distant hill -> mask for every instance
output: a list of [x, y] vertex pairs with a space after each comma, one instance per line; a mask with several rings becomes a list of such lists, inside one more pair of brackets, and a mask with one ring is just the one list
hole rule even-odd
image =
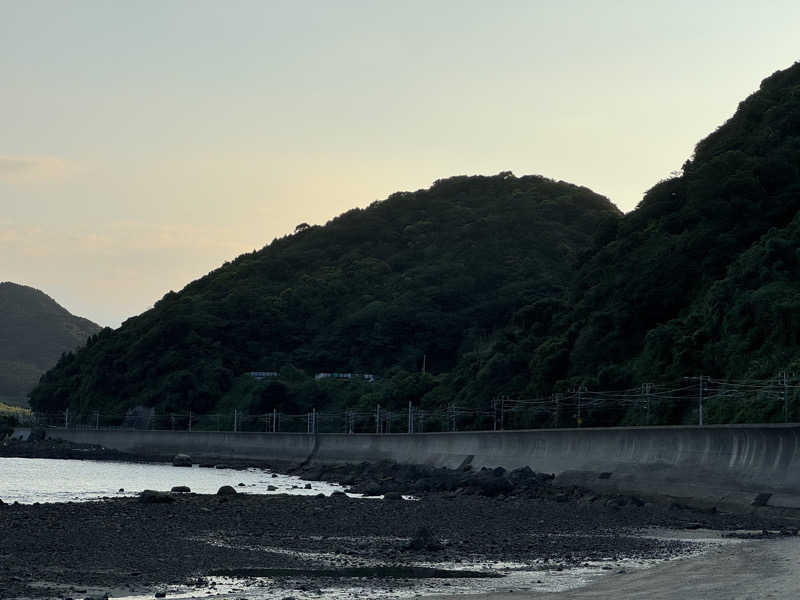
[[100, 327], [87, 319], [74, 316], [44, 293], [34, 288], [9, 282], [0, 282], [0, 398], [17, 403], [24, 400], [37, 383], [41, 374], [55, 365], [62, 353], [74, 350], [83, 344], [89, 336], [100, 331]]
[[[533, 398], [580, 388], [599, 390], [632, 388], [646, 382], [669, 382], [699, 375], [731, 380], [774, 377], [779, 372], [800, 372], [800, 62], [765, 79], [728, 121], [699, 143], [680, 175], [654, 184], [633, 212], [623, 215], [606, 199], [584, 188], [539, 177], [458, 177], [437, 181], [430, 189], [396, 194], [365, 209], [348, 212], [322, 227], [299, 226], [296, 233], [228, 263], [177, 293], [169, 293], [149, 311], [89, 340], [86, 348], [64, 357], [32, 393], [32, 404], [39, 410], [114, 411], [140, 404], [170, 411], [242, 410], [261, 414], [273, 408], [290, 412], [352, 408], [402, 410], [409, 400], [428, 410], [454, 405], [485, 410], [498, 395]], [[708, 416], [718, 420], [770, 421], [782, 417], [783, 403], [754, 394], [744, 405], [729, 404], [723, 396], [708, 399]], [[696, 403], [682, 399], [653, 407], [662, 423], [696, 422]], [[601, 404], [583, 414], [585, 425], [625, 423], [631, 416], [622, 405]], [[314, 372], [375, 373], [376, 383], [343, 386], [314, 379]], [[542, 423], [577, 424], [577, 414], [542, 414]], [[245, 375], [251, 369], [277, 373], [260, 383]], [[800, 402], [792, 402], [787, 416], [800, 419]]]

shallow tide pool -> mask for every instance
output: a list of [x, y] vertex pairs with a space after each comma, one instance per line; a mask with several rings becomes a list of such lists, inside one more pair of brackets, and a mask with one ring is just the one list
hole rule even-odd
[[[0, 499], [7, 503], [19, 502], [25, 504], [52, 502], [87, 501], [103, 498], [135, 495], [145, 489], [169, 490], [174, 486], [188, 486], [194, 493], [213, 494], [223, 485], [232, 485], [239, 493], [316, 495], [320, 493], [328, 495], [335, 491], [343, 491], [343, 487], [335, 483], [319, 482], [307, 482], [295, 476], [271, 473], [260, 469], [239, 470], [192, 467], [175, 467], [168, 463], [131, 463], [104, 461], [22, 458], [0, 458]], [[304, 487], [310, 483], [310, 490]]]

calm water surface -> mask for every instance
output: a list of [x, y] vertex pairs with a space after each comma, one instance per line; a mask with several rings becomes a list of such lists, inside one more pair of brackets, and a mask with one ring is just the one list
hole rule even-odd
[[[7, 503], [16, 501], [21, 503], [83, 501], [137, 494], [144, 489], [167, 490], [174, 486], [183, 485], [190, 487], [193, 493], [215, 493], [223, 485], [233, 485], [240, 493], [316, 495], [320, 493], [327, 495], [337, 490], [343, 490], [342, 486], [324, 482], [306, 482], [295, 476], [281, 475], [273, 478], [270, 472], [258, 469], [238, 470], [191, 467], [187, 468], [173, 467], [170, 463], [150, 464], [52, 459], [0, 458], [0, 499]], [[305, 483], [311, 483], [311, 489], [304, 489]], [[277, 490], [269, 491], [267, 486], [274, 486]]]

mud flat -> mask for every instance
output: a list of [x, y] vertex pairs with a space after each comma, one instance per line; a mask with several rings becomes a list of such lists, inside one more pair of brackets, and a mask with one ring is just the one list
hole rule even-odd
[[215, 593], [209, 578], [215, 574], [254, 575], [230, 598], [318, 597], [322, 578], [340, 581], [361, 569], [379, 569], [360, 579], [367, 592], [360, 597], [397, 597], [396, 590], [413, 585], [414, 577], [390, 578], [391, 572], [408, 573], [418, 568], [478, 568], [488, 572], [497, 564], [521, 565], [531, 571], [559, 573], [633, 560], [665, 559], [697, 550], [690, 541], [637, 536], [641, 528], [658, 527], [694, 530], [699, 527], [721, 530], [768, 528], [777, 532], [786, 524], [749, 515], [715, 514], [678, 506], [595, 501], [545, 497], [432, 494], [418, 501], [351, 498], [340, 494], [324, 497], [176, 494], [171, 502], [145, 503], [136, 498], [109, 499], [96, 502], [0, 506], [0, 598], [99, 598], [105, 595], [150, 597], [167, 586], [188, 586], [202, 596]]

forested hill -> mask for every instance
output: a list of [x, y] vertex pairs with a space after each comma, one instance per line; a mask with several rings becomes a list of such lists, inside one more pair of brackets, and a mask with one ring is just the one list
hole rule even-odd
[[72, 315], [48, 296], [37, 289], [8, 282], [0, 282], [0, 400], [14, 401], [18, 399], [23, 400], [34, 387], [42, 373], [54, 366], [62, 353], [71, 351], [82, 345], [89, 336], [99, 331], [100, 327], [89, 320]]
[[[176, 411], [238, 408], [258, 414], [273, 409], [293, 411], [386, 407], [400, 410], [409, 400], [428, 410], [451, 403], [485, 410], [497, 395], [532, 398], [575, 389], [617, 389], [702, 375], [728, 379], [773, 377], [778, 372], [800, 369], [800, 63], [769, 76], [724, 125], [700, 142], [678, 176], [655, 184], [632, 213], [624, 215], [590, 190], [538, 177], [458, 177], [439, 181], [428, 190], [397, 194], [364, 210], [352, 210], [322, 227], [300, 226], [297, 232], [255, 253], [243, 256], [160, 301], [153, 310], [92, 338], [85, 350], [65, 357], [32, 394], [31, 403], [38, 409], [114, 410], [140, 404]], [[717, 421], [775, 419], [776, 402], [739, 408], [722, 400], [710, 401], [708, 411]], [[376, 384], [338, 386], [313, 379], [314, 372], [371, 372], [380, 378]], [[692, 421], [696, 403], [674, 402], [661, 405], [658, 423]], [[618, 423], [631, 415], [607, 406], [585, 416], [587, 425]], [[259, 383], [243, 373], [254, 369], [279, 373]], [[571, 424], [550, 412], [549, 423]]]
[[[619, 221], [617, 231], [601, 250], [584, 260], [567, 304], [554, 317], [532, 309], [528, 318], [507, 329], [500, 350], [492, 353], [496, 371], [472, 380], [461, 392], [469, 398], [499, 388], [510, 373], [527, 372], [528, 381], [523, 393], [534, 395], [585, 384], [590, 389], [622, 389], [649, 381], [670, 381], [699, 374], [726, 379], [767, 378], [800, 366], [800, 107], [800, 63], [763, 80], [760, 90], [741, 103], [732, 118], [701, 142], [679, 176], [659, 183], [647, 192], [638, 207]], [[726, 415], [728, 419], [748, 418], [765, 419], [771, 415]], [[678, 422], [686, 415], [672, 414], [667, 421]], [[606, 415], [612, 422], [621, 415]]]
[[[438, 181], [428, 190], [396, 194], [365, 209], [351, 210], [321, 227], [298, 226], [297, 231], [252, 254], [243, 255], [176, 293], [168, 293], [152, 310], [89, 339], [87, 347], [65, 357], [46, 375], [30, 399], [35, 408], [48, 411], [70, 406], [77, 412], [93, 409], [113, 410], [146, 404], [164, 410], [206, 412], [236, 390], [235, 384], [248, 371], [279, 371], [291, 380], [321, 372], [372, 373], [385, 380], [419, 372], [424, 364], [428, 375], [423, 388], [428, 391], [442, 374], [452, 370], [463, 354], [490, 343], [497, 328], [503, 326], [520, 307], [564, 296], [574, 276], [577, 258], [588, 254], [598, 234], [613, 232], [621, 213], [605, 198], [584, 188], [535, 176], [519, 177], [505, 172], [493, 177], [458, 177]], [[317, 389], [305, 388], [300, 392], [259, 393], [253, 400], [261, 411], [272, 404], [305, 406], [333, 401]]]

